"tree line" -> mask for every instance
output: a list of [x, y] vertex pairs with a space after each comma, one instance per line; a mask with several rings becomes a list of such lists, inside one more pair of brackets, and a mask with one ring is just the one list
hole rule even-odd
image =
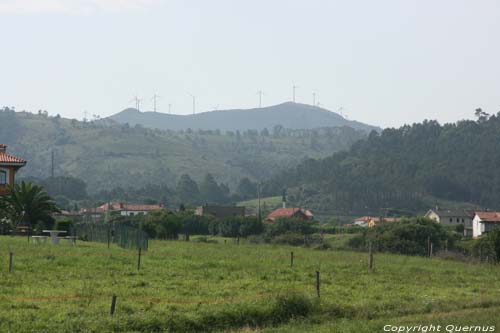
[[390, 207], [407, 208], [415, 211], [429, 206], [429, 201], [441, 199], [462, 202], [468, 202], [492, 209], [499, 208], [500, 202], [500, 139], [500, 114], [490, 115], [480, 109], [476, 110], [477, 121], [467, 120], [442, 125], [435, 121], [426, 121], [397, 128], [387, 128], [380, 133], [373, 131], [366, 139], [358, 141], [349, 150], [336, 153], [329, 157], [320, 159], [308, 159], [298, 165], [274, 177], [270, 183], [275, 193], [285, 187], [290, 189], [290, 196], [292, 200], [313, 205], [346, 210], [369, 210], [378, 212], [380, 208]]

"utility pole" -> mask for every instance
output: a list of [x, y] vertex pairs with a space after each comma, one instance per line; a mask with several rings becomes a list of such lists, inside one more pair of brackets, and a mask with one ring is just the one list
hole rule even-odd
[[55, 154], [53, 149], [52, 148], [51, 155], [51, 178], [54, 178], [54, 166]]
[[84, 114], [83, 122], [87, 122], [88, 113], [85, 109]]
[[317, 96], [316, 92], [313, 92], [312, 96], [313, 94], [313, 106], [316, 106], [316, 96]]
[[258, 218], [260, 224], [262, 221], [261, 204], [261, 184], [259, 181], [258, 186]]

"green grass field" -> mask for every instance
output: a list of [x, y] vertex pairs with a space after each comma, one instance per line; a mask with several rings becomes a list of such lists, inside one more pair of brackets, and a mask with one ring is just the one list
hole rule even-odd
[[[368, 274], [365, 253], [334, 250], [325, 251], [279, 246], [236, 244], [231, 240], [212, 243], [173, 241], [153, 241], [141, 261], [141, 270], [137, 271], [137, 253], [112, 246], [109, 250], [105, 244], [79, 242], [75, 248], [65, 244], [58, 246], [28, 244], [26, 238], [0, 237], [0, 332], [100, 332], [205, 331], [322, 332], [381, 332], [384, 324], [460, 323], [471, 325], [499, 324], [500, 296], [500, 267], [488, 265], [474, 265], [437, 259], [375, 254], [375, 272]], [[321, 299], [317, 298], [315, 290], [315, 273], [321, 271]], [[112, 295], [118, 296], [115, 316], [109, 315]], [[8, 252], [13, 251], [13, 272], [8, 274]], [[290, 251], [295, 253], [294, 268], [290, 267]]]

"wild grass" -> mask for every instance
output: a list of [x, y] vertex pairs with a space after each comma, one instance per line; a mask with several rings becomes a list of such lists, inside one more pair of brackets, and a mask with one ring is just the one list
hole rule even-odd
[[[0, 332], [136, 332], [169, 331], [177, 332], [238, 330], [242, 328], [275, 330], [290, 321], [292, 326], [282, 326], [284, 331], [291, 327], [308, 327], [321, 329], [343, 323], [353, 328], [382, 320], [390, 319], [396, 322], [404, 318], [418, 321], [419, 316], [461, 311], [476, 311], [500, 307], [500, 268], [492, 265], [475, 265], [438, 259], [376, 254], [374, 273], [367, 272], [367, 257], [365, 253], [336, 250], [321, 251], [304, 248], [283, 246], [240, 244], [220, 239], [216, 242], [153, 241], [148, 252], [141, 258], [141, 270], [137, 271], [137, 252], [114, 247], [108, 249], [106, 245], [80, 242], [75, 246], [63, 244], [57, 246], [28, 244], [26, 238], [0, 237]], [[317, 298], [315, 292], [315, 271], [321, 274], [321, 299]], [[117, 296], [117, 305], [114, 317], [109, 314], [112, 294]], [[13, 272], [8, 274], [8, 252], [13, 251]], [[294, 267], [290, 267], [290, 251], [295, 254]]]

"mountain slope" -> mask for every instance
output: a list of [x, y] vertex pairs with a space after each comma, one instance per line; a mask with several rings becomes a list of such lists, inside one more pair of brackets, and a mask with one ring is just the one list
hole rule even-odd
[[500, 208], [500, 124], [500, 116], [496, 115], [479, 121], [461, 121], [455, 124], [441, 125], [435, 121], [428, 121], [410, 126], [404, 126], [398, 129], [386, 129], [380, 134], [372, 132], [367, 139], [357, 142], [347, 152], [339, 152], [328, 158], [307, 160], [276, 178], [275, 192], [279, 193], [280, 189], [284, 187], [294, 188], [290, 193], [290, 198], [309, 207], [313, 206], [319, 210], [330, 210], [334, 209], [348, 213], [353, 211], [380, 214], [386, 209], [396, 208], [421, 212], [443, 201], [471, 203], [492, 209]]
[[207, 172], [212, 173], [217, 181], [226, 183], [233, 188], [242, 177], [263, 180], [308, 157], [323, 157], [348, 148], [356, 141], [366, 136], [365, 132], [355, 130], [349, 127], [326, 128], [313, 130], [295, 130], [277, 129], [262, 132], [248, 131], [225, 133], [218, 131], [186, 131], [178, 132], [119, 125], [113, 122], [82, 122], [62, 118], [0, 109], [0, 142], [9, 145], [9, 151], [29, 160], [27, 166], [20, 171], [20, 176], [43, 178], [50, 176], [52, 150], [55, 157], [54, 171], [56, 176], [73, 176], [83, 179], [88, 185], [88, 193], [94, 193], [103, 189], [111, 189], [115, 187], [142, 187], [149, 183], [174, 185], [182, 174], [186, 173], [199, 182]]
[[289, 102], [265, 108], [242, 110], [230, 110], [206, 112], [193, 115], [177, 115], [149, 112], [141, 112], [136, 109], [127, 109], [108, 118], [120, 123], [134, 126], [138, 124], [148, 128], [154, 128], [176, 130], [196, 129], [232, 131], [253, 129], [260, 130], [266, 128], [270, 130], [275, 126], [280, 125], [286, 128], [295, 129], [309, 129], [323, 127], [331, 127], [346, 126], [365, 131], [378, 130], [378, 128], [355, 121], [348, 120], [336, 113], [318, 107], [302, 104]]

